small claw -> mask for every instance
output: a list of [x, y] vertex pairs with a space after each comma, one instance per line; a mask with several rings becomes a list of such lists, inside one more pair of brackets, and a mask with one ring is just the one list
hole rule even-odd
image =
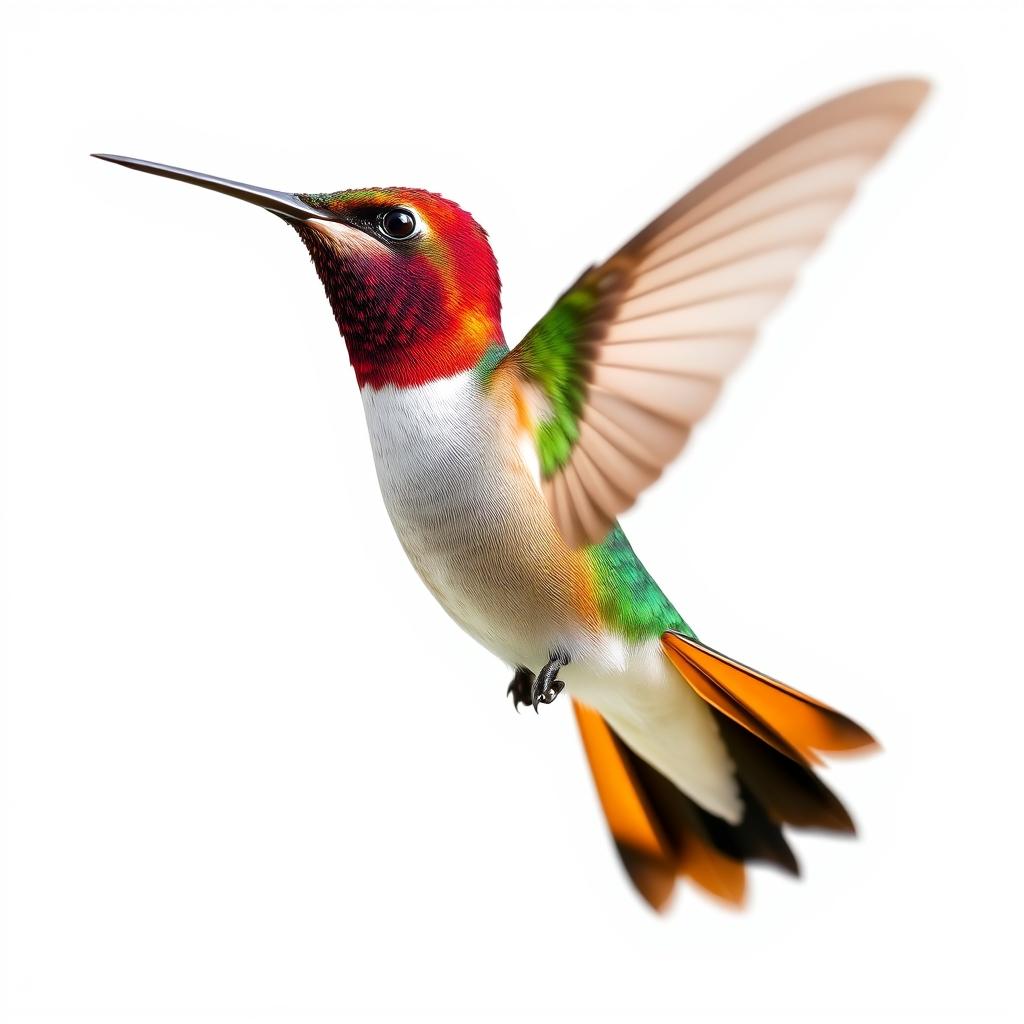
[[541, 689], [544, 683], [543, 678], [537, 677], [531, 692], [531, 702], [534, 708], [535, 712], [539, 714], [539, 704], [551, 704], [566, 686], [563, 681], [556, 679], [551, 679], [546, 689]]
[[553, 680], [548, 689], [539, 692], [535, 697], [536, 702], [548, 705], [553, 703], [554, 701], [564, 688], [565, 683], [560, 680]]
[[544, 693], [541, 687], [541, 682], [538, 678], [534, 683], [531, 689], [531, 693], [530, 702], [535, 712], [539, 715], [539, 705], [544, 702]]

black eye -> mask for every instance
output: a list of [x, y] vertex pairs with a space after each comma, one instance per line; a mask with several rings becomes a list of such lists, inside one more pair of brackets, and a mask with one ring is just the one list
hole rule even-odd
[[382, 233], [390, 238], [400, 240], [409, 238], [414, 234], [417, 228], [417, 222], [415, 216], [410, 210], [400, 207], [396, 207], [387, 210], [380, 215], [379, 223]]

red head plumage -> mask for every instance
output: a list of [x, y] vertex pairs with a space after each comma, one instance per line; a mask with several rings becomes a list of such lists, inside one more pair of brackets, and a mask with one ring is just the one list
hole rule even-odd
[[474, 367], [491, 345], [504, 345], [500, 322], [500, 284], [495, 260], [484, 230], [462, 208], [438, 195], [418, 189], [374, 188], [301, 196], [302, 200], [326, 212], [328, 218], [294, 223], [312, 257], [345, 340], [360, 386], [414, 386]]

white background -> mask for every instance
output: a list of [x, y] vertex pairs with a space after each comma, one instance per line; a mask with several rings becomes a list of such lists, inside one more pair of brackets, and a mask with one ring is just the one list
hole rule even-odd
[[[2, 295], [6, 349], [6, 686], [3, 698], [3, 980], [8, 1021], [624, 1020], [969, 1020], [1019, 1011], [1021, 899], [1021, 226], [1021, 7], [1013, 4], [577, 4], [95, 3], [4, 4]], [[300, 242], [274, 217], [220, 196], [87, 159], [91, 150], [122, 152], [284, 189], [325, 190], [368, 184], [424, 185], [461, 201], [489, 230], [503, 270], [508, 338], [517, 339], [564, 286], [742, 144], [830, 93], [897, 72], [925, 74], [938, 86], [926, 110], [865, 189], [680, 463], [626, 520], [639, 552], [704, 640], [846, 709], [878, 733], [886, 753], [829, 772], [863, 826], [858, 843], [797, 835], [803, 882], [757, 870], [749, 911], [731, 914], [685, 887], [667, 919], [652, 916], [627, 887], [608, 839], [566, 702], [517, 718], [505, 696], [507, 671], [451, 624], [408, 567], [383, 511], [345, 350]]]

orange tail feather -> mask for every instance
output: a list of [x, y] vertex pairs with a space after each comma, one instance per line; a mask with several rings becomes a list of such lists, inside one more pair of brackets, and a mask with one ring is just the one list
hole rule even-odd
[[815, 764], [821, 763], [815, 751], [836, 752], [869, 748], [877, 745], [872, 736], [856, 722], [825, 704], [708, 648], [694, 640], [674, 632], [666, 632], [662, 637], [662, 646], [666, 655], [691, 687], [713, 707], [787, 756]]
[[666, 655], [693, 689], [708, 702], [734, 765], [745, 814], [735, 826], [704, 810], [625, 744], [599, 713], [573, 700], [574, 709], [601, 803], [623, 865], [637, 889], [655, 910], [663, 910], [673, 894], [677, 877], [684, 877], [728, 905], [741, 906], [746, 897], [746, 861], [766, 861], [794, 875], [799, 868], [782, 832], [782, 825], [852, 834], [855, 826], [843, 805], [809, 766], [818, 760], [815, 751], [857, 750], [875, 744], [863, 728], [833, 709], [672, 631], [661, 638]]

